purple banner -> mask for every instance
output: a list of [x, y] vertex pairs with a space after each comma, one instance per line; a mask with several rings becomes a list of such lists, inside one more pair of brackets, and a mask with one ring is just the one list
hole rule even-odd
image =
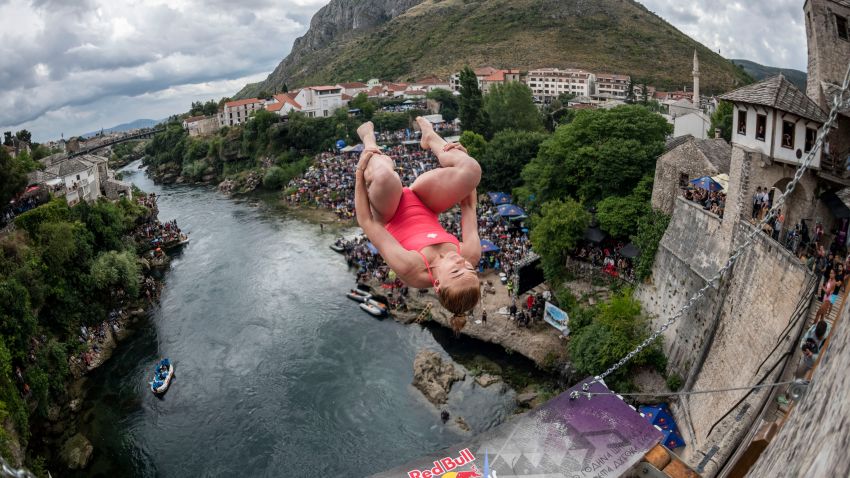
[[[630, 468], [661, 440], [662, 434], [637, 412], [615, 395], [570, 398], [570, 391], [582, 389], [580, 383], [537, 409], [500, 425], [463, 443], [423, 457], [389, 471], [376, 474], [372, 478], [598, 478], [617, 477]], [[590, 388], [591, 392], [609, 392], [603, 384], [595, 383]]]

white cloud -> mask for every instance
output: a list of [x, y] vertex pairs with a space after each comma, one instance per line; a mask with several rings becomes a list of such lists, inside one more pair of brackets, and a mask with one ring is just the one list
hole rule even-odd
[[646, 7], [688, 35], [727, 58], [746, 59], [769, 66], [800, 69], [805, 72], [807, 63], [807, 48], [802, 0], [692, 0], [685, 2], [670, 0], [641, 0]]
[[[0, 102], [0, 126], [0, 131], [28, 128], [38, 141], [81, 133], [144, 117], [158, 119], [187, 109], [192, 100], [216, 98], [234, 93], [248, 81], [262, 80], [290, 50], [293, 40], [305, 32], [311, 16], [329, 0], [85, 0], [0, 0], [0, 16], [3, 20], [0, 42], [5, 47], [0, 59], [0, 85], [4, 86]], [[687, 2], [668, 0], [643, 0], [646, 6], [687, 34], [729, 58], [744, 58], [768, 65], [806, 69], [806, 47], [801, 0], [694, 0]]]

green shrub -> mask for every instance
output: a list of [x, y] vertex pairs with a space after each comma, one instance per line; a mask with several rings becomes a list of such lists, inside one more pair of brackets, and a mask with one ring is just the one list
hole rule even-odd
[[679, 391], [684, 384], [682, 377], [677, 373], [671, 373], [667, 378], [666, 382], [668, 389], [674, 392]]

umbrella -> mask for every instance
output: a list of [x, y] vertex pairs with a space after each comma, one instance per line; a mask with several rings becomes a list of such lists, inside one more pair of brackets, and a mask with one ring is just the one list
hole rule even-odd
[[351, 152], [361, 152], [364, 150], [364, 146], [363, 144], [359, 144], [348, 150]]
[[606, 235], [602, 230], [597, 227], [590, 227], [585, 230], [584, 235], [584, 239], [596, 243], [600, 243], [605, 239]]
[[511, 217], [524, 216], [525, 212], [517, 206], [512, 204], [502, 204], [497, 207], [499, 214], [504, 217]]
[[671, 450], [681, 447], [686, 446], [684, 441], [674, 429], [670, 429], [668, 430], [663, 430], [663, 437], [662, 441], [665, 447]]
[[689, 181], [694, 185], [699, 188], [710, 191], [719, 191], [723, 189], [722, 185], [710, 177], [706, 176]]
[[489, 192], [487, 193], [491, 200], [495, 205], [507, 204], [511, 203], [511, 196], [503, 192]]
[[728, 174], [723, 173], [713, 177], [711, 178], [720, 184], [722, 188], [722, 191], [727, 191], [729, 182], [729, 178]]
[[500, 251], [500, 248], [490, 241], [485, 239], [483, 239], [479, 242], [481, 242], [481, 251], [484, 252], [496, 252]]
[[634, 258], [640, 255], [640, 249], [632, 243], [629, 243], [620, 250], [620, 255], [627, 258]]

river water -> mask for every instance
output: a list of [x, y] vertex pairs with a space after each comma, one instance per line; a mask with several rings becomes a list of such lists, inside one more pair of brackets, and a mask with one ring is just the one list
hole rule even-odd
[[[334, 238], [331, 232], [321, 233], [318, 226], [293, 219], [267, 201], [228, 199], [209, 187], [156, 185], [148, 178], [135, 162], [125, 168], [125, 179], [159, 196], [160, 220], [177, 219], [178, 225], [190, 235], [191, 242], [173, 258], [160, 301], [136, 333], [119, 347], [112, 359], [90, 377], [80, 428], [95, 446], [93, 462], [84, 476], [191, 476], [360, 477], [385, 469], [470, 436], [452, 424], [442, 425], [438, 411], [411, 385], [414, 356], [423, 347], [447, 354], [428, 329], [374, 319], [343, 295], [355, 283], [341, 256], [328, 249]], [[513, 410], [513, 392], [494, 385], [482, 390], [469, 379], [454, 386], [447, 406], [453, 417], [461, 415], [476, 433], [502, 422]], [[146, 385], [153, 366], [160, 356], [168, 356], [175, 364], [176, 379], [162, 400], [153, 396]]]

